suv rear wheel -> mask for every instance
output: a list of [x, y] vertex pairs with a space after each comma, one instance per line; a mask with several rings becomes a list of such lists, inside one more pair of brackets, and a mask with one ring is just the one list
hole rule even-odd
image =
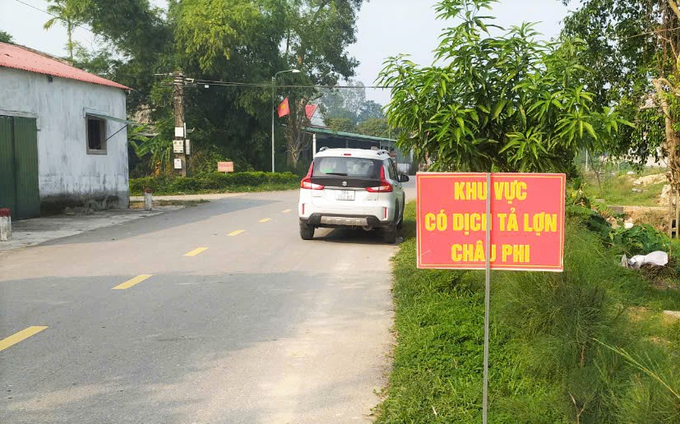
[[388, 226], [383, 228], [383, 239], [385, 243], [392, 244], [396, 243], [398, 223], [396, 217], [400, 216], [399, 215], [398, 204], [395, 210], [395, 218]]
[[302, 223], [300, 223], [300, 235], [303, 240], [312, 240], [314, 236], [315, 228]]
[[396, 243], [397, 231], [396, 226], [393, 222], [389, 227], [385, 227], [383, 230], [383, 238], [384, 242], [388, 244], [392, 244]]
[[399, 230], [400, 230], [403, 228], [404, 224], [404, 211], [399, 211], [399, 209], [397, 206], [397, 211], [399, 218], [396, 228]]

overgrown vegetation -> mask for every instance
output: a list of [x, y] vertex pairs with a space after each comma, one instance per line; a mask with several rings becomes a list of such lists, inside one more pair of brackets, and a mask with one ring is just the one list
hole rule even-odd
[[670, 182], [674, 191], [680, 189], [680, 135], [678, 131], [680, 96], [680, 39], [678, 35], [680, 20], [680, 9], [677, 0], [585, 0], [581, 1], [561, 0], [565, 4], [577, 6], [564, 21], [563, 35], [583, 39], [587, 47], [579, 52], [579, 61], [592, 67], [593, 72], [588, 75], [588, 85], [594, 91], [596, 103], [602, 105], [617, 104], [628, 120], [635, 122], [636, 126], [622, 129], [612, 146], [597, 152], [631, 156], [643, 163], [650, 157], [664, 156], [668, 160]]
[[[651, 250], [670, 250], [671, 240], [648, 225], [621, 228], [622, 220], [605, 205], [591, 200], [574, 177], [577, 189], [569, 194], [564, 273], [493, 272], [490, 378], [490, 422], [505, 423], [680, 423], [680, 322], [664, 319], [663, 310], [680, 310], [676, 250], [669, 267], [633, 270], [620, 266], [621, 255], [647, 254]], [[393, 101], [386, 110], [390, 124], [404, 128], [399, 140], [401, 147], [413, 147], [418, 155], [427, 159], [431, 170], [482, 171], [564, 171], [577, 178], [574, 158], [579, 151], [627, 153], [634, 146], [620, 134], [652, 134], [647, 127], [634, 125], [610, 107], [614, 103], [630, 117], [638, 116], [639, 103], [614, 102], [599, 88], [606, 87], [621, 93], [654, 94], [639, 87], [622, 87], [624, 79], [598, 80], [609, 66], [610, 50], [601, 52], [602, 61], [586, 61], [593, 42], [603, 42], [598, 34], [582, 41], [569, 30], [557, 43], [539, 43], [530, 24], [514, 27], [497, 37], [499, 30], [483, 12], [494, 0], [442, 0], [437, 8], [440, 18], [457, 20], [457, 25], [444, 31], [436, 55], [438, 62], [429, 67], [418, 66], [402, 55], [389, 59], [381, 75], [383, 84], [392, 86]], [[484, 273], [417, 270], [414, 233], [415, 210], [409, 205], [407, 238], [394, 260], [397, 344], [390, 384], [377, 411], [378, 422], [475, 422], [481, 419]], [[653, 39], [677, 42], [677, 37], [660, 37], [657, 30], [676, 20], [667, 7], [676, 1], [587, 0], [587, 17], [608, 31], [621, 31], [629, 38], [637, 37], [608, 17], [597, 18], [612, 13], [627, 21], [642, 14], [651, 31], [633, 43], [640, 48], [622, 53], [618, 69], [638, 73], [639, 82], [649, 78], [650, 68], [629, 68], [640, 61], [624, 59], [651, 51], [645, 43]], [[650, 140], [645, 153], [659, 144]], [[649, 8], [632, 10], [642, 2]], [[596, 62], [594, 73], [586, 65]]]
[[[668, 184], [665, 174], [665, 169], [657, 168], [632, 168], [625, 164], [610, 164], [602, 163], [595, 174], [592, 168], [585, 172], [581, 180], [582, 188], [587, 196], [593, 199], [601, 199], [609, 205], [643, 206], [654, 207], [663, 206], [667, 207], [667, 202], [660, 203], [661, 196], [664, 186]], [[644, 183], [635, 182], [642, 177], [652, 178]]]
[[284, 190], [294, 189], [298, 187], [300, 179], [297, 175], [290, 173], [243, 172], [239, 173], [210, 173], [202, 174], [192, 177], [164, 176], [139, 178], [130, 180], [130, 195], [141, 195], [145, 189], [149, 189], [155, 194], [162, 195], [208, 193]]
[[[589, 70], [578, 59], [578, 53], [583, 47], [579, 40], [566, 38], [555, 44], [538, 41], [539, 35], [528, 22], [506, 30], [494, 24], [493, 17], [486, 16], [484, 9], [489, 9], [494, 0], [441, 1], [436, 8], [440, 19], [458, 22], [455, 26], [442, 31], [439, 47], [435, 51], [436, 63], [423, 68], [401, 55], [388, 59], [380, 76], [382, 85], [391, 86], [392, 100], [386, 110], [390, 125], [404, 129], [399, 138], [399, 146], [404, 150], [414, 149], [418, 155], [430, 159], [432, 170], [487, 171], [493, 170], [533, 172], [558, 171], [570, 172], [575, 154], [582, 149], [603, 149], [620, 126], [632, 125], [621, 118], [615, 109], [594, 102], [594, 95], [588, 91], [585, 82]], [[506, 32], [500, 36], [493, 35], [491, 29]]]
[[[276, 129], [277, 170], [295, 169], [305, 142], [299, 129], [306, 124], [305, 105], [320, 94], [312, 85], [334, 86], [341, 80], [353, 77], [358, 63], [346, 49], [356, 41], [356, 18], [364, 0], [197, 0], [169, 1], [164, 9], [147, 0], [48, 0], [48, 9], [56, 15], [47, 22], [63, 22], [70, 39], [67, 48], [71, 61], [78, 67], [114, 80], [133, 88], [128, 97], [128, 115], [133, 121], [152, 124], [150, 133], [159, 140], [150, 141], [142, 158], [149, 173], [166, 171], [171, 143], [174, 136], [172, 73], [180, 71], [187, 77], [184, 87], [185, 119], [191, 134], [192, 150], [196, 155], [203, 150], [215, 150], [244, 170], [266, 170], [270, 169], [272, 108], [285, 98], [289, 98], [292, 114], [276, 122], [287, 125]], [[96, 38], [97, 50], [91, 51], [72, 41], [71, 34], [76, 25], [88, 27]], [[299, 70], [297, 74], [281, 74], [276, 80], [276, 90], [272, 85], [272, 76], [292, 68]]]
[[[493, 274], [490, 374], [490, 423], [672, 423], [680, 421], [680, 399], [674, 396], [680, 388], [680, 322], [664, 321], [662, 310], [680, 310], [680, 291], [676, 289], [658, 290], [638, 272], [620, 267], [615, 246], [605, 245], [600, 235], [588, 229], [582, 217], [572, 215], [568, 221], [564, 273], [497, 272]], [[416, 270], [414, 204], [407, 208], [406, 240], [394, 260], [397, 345], [392, 373], [384, 402], [376, 410], [378, 422], [473, 422], [481, 419], [483, 319], [483, 272]]]

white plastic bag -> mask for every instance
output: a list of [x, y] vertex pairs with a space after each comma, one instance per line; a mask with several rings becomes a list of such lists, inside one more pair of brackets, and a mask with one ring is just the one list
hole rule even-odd
[[668, 253], [661, 251], [656, 251], [645, 255], [638, 255], [634, 256], [628, 260], [628, 264], [631, 268], [638, 269], [642, 266], [646, 264], [651, 264], [657, 266], [665, 266], [668, 262]]

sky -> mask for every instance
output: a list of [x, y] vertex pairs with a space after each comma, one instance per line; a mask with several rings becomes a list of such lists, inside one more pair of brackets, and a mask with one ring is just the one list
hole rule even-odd
[[[357, 24], [357, 43], [349, 47], [349, 51], [360, 63], [356, 71], [356, 79], [367, 85], [373, 84], [386, 58], [401, 53], [410, 54], [413, 61], [422, 65], [431, 65], [433, 58], [433, 51], [437, 46], [441, 30], [452, 24], [436, 19], [434, 8], [437, 0], [370, 0], [362, 6]], [[51, 16], [29, 6], [47, 10], [46, 0], [0, 0], [0, 29], [9, 32], [17, 43], [57, 56], [65, 56], [66, 30], [57, 24], [47, 32], [42, 26]], [[496, 24], [506, 27], [524, 22], [537, 22], [537, 29], [547, 40], [557, 36], [562, 26], [561, 22], [569, 10], [558, 0], [500, 0], [489, 14], [497, 17]], [[76, 28], [74, 38], [86, 47], [93, 48], [97, 46], [97, 39], [86, 29]], [[389, 93], [384, 90], [367, 90], [367, 98], [385, 105], [389, 100]], [[164, 5], [164, 0], [151, 0], [153, 4]]]

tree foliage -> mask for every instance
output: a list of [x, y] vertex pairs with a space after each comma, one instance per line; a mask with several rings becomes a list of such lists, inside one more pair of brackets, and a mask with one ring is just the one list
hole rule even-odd
[[74, 52], [77, 44], [73, 40], [73, 33], [75, 29], [82, 21], [80, 17], [83, 9], [88, 4], [83, 0], [48, 0], [49, 4], [46, 11], [54, 17], [44, 23], [44, 29], [49, 30], [55, 23], [59, 22], [65, 27], [67, 34], [67, 43], [66, 47], [69, 55], [69, 60], [73, 62], [74, 56]]
[[362, 82], [349, 80], [346, 86], [354, 88], [338, 89], [333, 90], [329, 89], [323, 90], [320, 100], [321, 112], [325, 120], [332, 119], [348, 119], [354, 126], [359, 120], [359, 112], [366, 102], [366, 91]]
[[12, 44], [14, 41], [12, 36], [8, 32], [0, 30], [0, 42], [8, 43]]
[[[341, 78], [351, 78], [357, 63], [347, 52], [347, 46], [355, 41], [355, 20], [363, 0], [170, 0], [167, 11], [152, 7], [147, 0], [63, 0], [88, 5], [80, 9], [76, 19], [87, 24], [106, 45], [101, 51], [74, 51], [76, 64], [86, 69], [105, 75], [133, 88], [128, 99], [128, 106], [132, 114], [141, 109], [147, 110], [160, 139], [172, 140], [172, 90], [169, 78], [154, 76], [180, 70], [189, 78], [185, 87], [185, 114], [188, 127], [194, 129], [191, 139], [195, 152], [202, 150], [211, 153], [199, 156], [234, 160], [241, 169], [269, 169], [271, 108], [287, 96], [292, 107], [303, 107], [317, 95], [316, 90], [280, 87], [284, 85], [333, 85]], [[277, 152], [295, 161], [304, 145], [299, 134], [277, 129], [277, 134], [286, 136], [277, 141]], [[291, 68], [299, 69], [301, 74], [280, 76], [275, 94], [268, 86], [274, 73]], [[196, 83], [197, 80], [230, 81], [247, 84], [239, 87]]]
[[372, 100], [366, 100], [366, 90], [364, 84], [359, 81], [348, 81], [349, 85], [356, 88], [332, 90], [325, 90], [320, 100], [321, 109], [326, 125], [334, 131], [342, 131], [387, 138], [391, 132], [383, 111], [383, 106]]
[[[588, 84], [598, 89], [597, 104], [617, 104], [625, 115], [637, 124], [636, 129], [622, 132], [612, 148], [612, 154], [631, 155], [642, 163], [661, 148], [661, 154], [669, 159], [671, 185], [680, 190], [680, 131], [680, 84], [680, 10], [677, 0], [584, 0], [565, 20], [564, 34], [584, 39], [588, 47], [581, 52], [581, 60], [595, 64]], [[570, 0], [563, 0], [563, 4], [571, 4]]]
[[[380, 76], [381, 84], [392, 87], [392, 102], [386, 107], [390, 126], [404, 129], [398, 142], [403, 149], [413, 148], [419, 156], [426, 156], [437, 170], [510, 171], [530, 171], [567, 170], [575, 153], [580, 149], [606, 143], [623, 121], [613, 109], [601, 107], [594, 103], [594, 95], [585, 88], [585, 77], [589, 71], [578, 62], [579, 42], [565, 39], [558, 44], [537, 41], [538, 35], [530, 23], [505, 30], [493, 24], [493, 18], [482, 14], [484, 9], [489, 9], [494, 0], [444, 0], [437, 6], [438, 18], [455, 19], [459, 24], [444, 30], [436, 55], [437, 63], [428, 67], [418, 66], [403, 55], [390, 58]], [[491, 30], [506, 31], [500, 36], [493, 36]]]

